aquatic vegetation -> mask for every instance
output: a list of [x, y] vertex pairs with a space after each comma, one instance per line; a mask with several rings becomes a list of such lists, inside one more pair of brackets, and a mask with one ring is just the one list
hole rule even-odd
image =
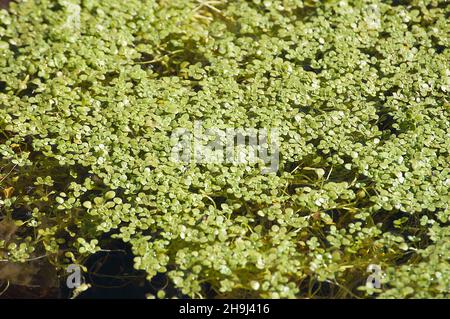
[[[0, 260], [21, 263], [43, 255], [61, 271], [70, 264], [82, 264], [87, 257], [107, 247], [109, 239], [119, 239], [131, 247], [136, 269], [145, 271], [149, 279], [162, 272], [181, 294], [194, 297], [220, 296], [240, 298], [386, 297], [393, 298], [448, 297], [450, 278], [449, 186], [450, 182], [450, 134], [448, 93], [450, 89], [448, 3], [443, 0], [404, 1], [184, 0], [137, 1], [100, 0], [27, 0], [0, 10], [0, 219], [15, 229], [0, 237]], [[233, 128], [278, 129], [279, 170], [262, 175], [260, 163], [197, 163], [172, 160], [173, 132], [181, 127], [193, 131], [195, 121], [201, 121], [204, 130]], [[383, 271], [380, 288], [366, 287], [367, 266], [377, 264]], [[157, 297], [172, 297], [162, 290]]]

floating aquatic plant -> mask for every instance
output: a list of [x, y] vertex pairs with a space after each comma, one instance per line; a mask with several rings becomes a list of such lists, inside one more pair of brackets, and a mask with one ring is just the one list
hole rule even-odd
[[[135, 268], [146, 272], [149, 280], [158, 273], [165, 273], [181, 294], [199, 298], [214, 295], [257, 298], [366, 297], [420, 298], [448, 296], [450, 278], [449, 257], [449, 234], [450, 134], [448, 93], [450, 89], [448, 5], [444, 0], [379, 1], [203, 0], [129, 1], [69, 0], [29, 0], [10, 4], [9, 10], [0, 9], [0, 219], [15, 224], [14, 234], [0, 236], [0, 260], [18, 263], [43, 255], [59, 269], [78, 263], [107, 246], [109, 238], [119, 239], [131, 246]], [[278, 171], [262, 175], [259, 163], [187, 163], [171, 161], [172, 133], [179, 128], [193, 129], [194, 121], [201, 121], [205, 128], [278, 128], [280, 161]], [[384, 272], [380, 289], [365, 286], [369, 264], [378, 264]], [[171, 297], [161, 290], [157, 297]]]

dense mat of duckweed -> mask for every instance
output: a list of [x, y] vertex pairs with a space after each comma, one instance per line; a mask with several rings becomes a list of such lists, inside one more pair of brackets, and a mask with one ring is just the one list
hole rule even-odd
[[[108, 247], [109, 239], [119, 239], [131, 246], [136, 270], [144, 270], [150, 278], [163, 272], [180, 294], [197, 297], [216, 296], [242, 298], [384, 297], [405, 298], [446, 297], [450, 287], [450, 233], [449, 222], [450, 150], [449, 100], [450, 83], [448, 21], [449, 9], [445, 0], [380, 1], [212, 0], [107, 1], [93, 0], [26, 0], [0, 11], [0, 269], [5, 262], [26, 263], [43, 256], [61, 270], [71, 263], [81, 264], [89, 255]], [[193, 129], [195, 121], [201, 121], [203, 128], [278, 128], [280, 165], [276, 173], [262, 174], [260, 163], [184, 163], [171, 160], [172, 134], [178, 128]], [[380, 289], [366, 287], [367, 267], [371, 264], [379, 265], [383, 272]], [[172, 297], [162, 290], [157, 297]]]

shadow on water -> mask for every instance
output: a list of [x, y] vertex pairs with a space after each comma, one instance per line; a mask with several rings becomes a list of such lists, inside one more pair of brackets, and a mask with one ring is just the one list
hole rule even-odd
[[[88, 290], [79, 295], [78, 299], [145, 299], [149, 294], [156, 295], [159, 290], [163, 289], [166, 293], [166, 297], [172, 297], [183, 298], [183, 296], [172, 284], [166, 274], [158, 274], [149, 281], [146, 278], [146, 272], [134, 269], [133, 255], [129, 246], [121, 241], [115, 241], [107, 251], [101, 251], [89, 257], [85, 263], [88, 272], [84, 276], [85, 283], [92, 285]], [[70, 298], [72, 293], [63, 280], [61, 284], [61, 298]]]

